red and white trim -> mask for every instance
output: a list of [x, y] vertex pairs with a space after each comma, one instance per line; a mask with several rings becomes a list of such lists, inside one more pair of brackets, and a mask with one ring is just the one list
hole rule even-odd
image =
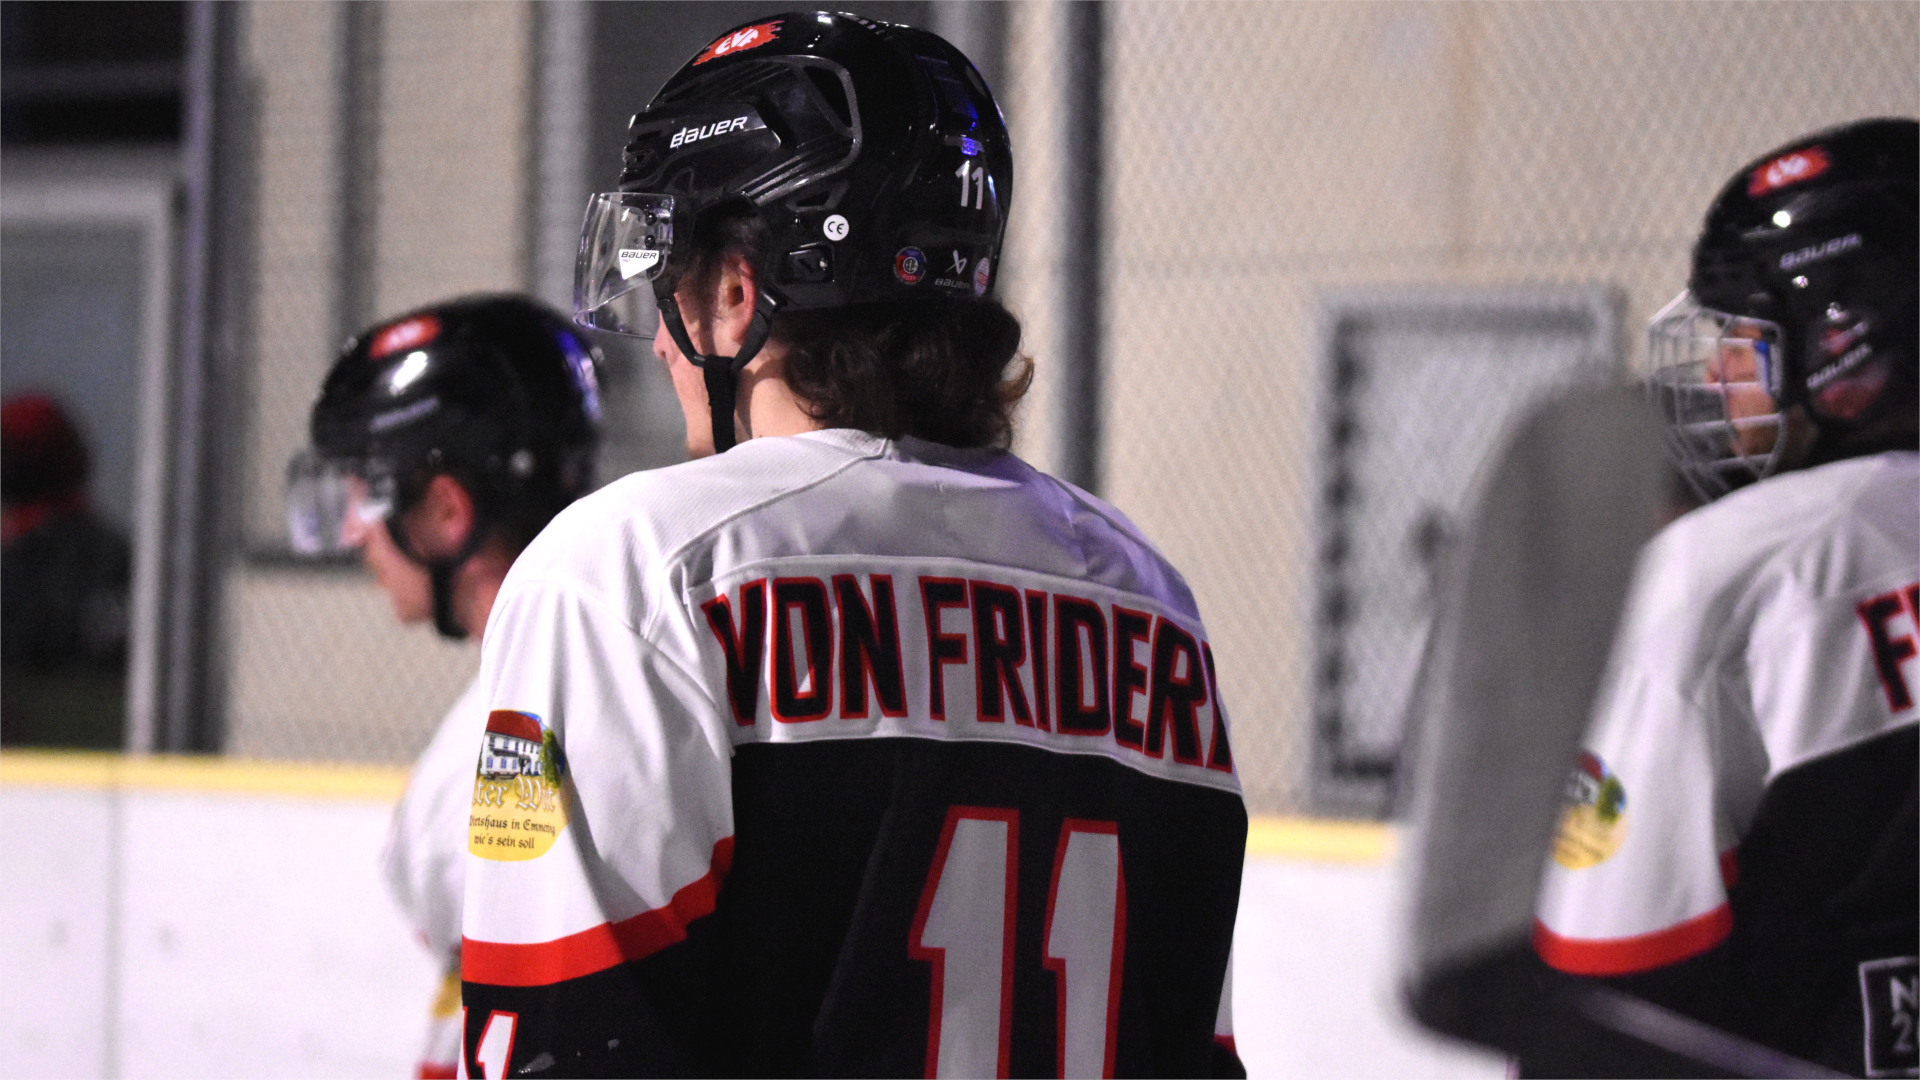
[[667, 904], [614, 923], [606, 923], [547, 942], [516, 944], [464, 939], [460, 954], [463, 981], [501, 986], [545, 986], [591, 975], [650, 955], [686, 939], [686, 925], [713, 912], [721, 885], [730, 869], [734, 839], [728, 836], [715, 844], [709, 872], [678, 891]]
[[1708, 951], [1729, 936], [1733, 922], [1730, 906], [1724, 903], [1708, 912], [1659, 931], [1622, 938], [1590, 939], [1563, 937], [1536, 920], [1533, 932], [1533, 948], [1548, 965], [1573, 975], [1608, 976], [1632, 974], [1670, 965]]

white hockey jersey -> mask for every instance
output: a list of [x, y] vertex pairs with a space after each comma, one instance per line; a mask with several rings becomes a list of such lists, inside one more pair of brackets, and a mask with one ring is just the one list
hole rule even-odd
[[452, 985], [444, 987], [430, 1008], [429, 1029], [419, 1068], [421, 1076], [454, 1076], [459, 1054], [458, 980], [468, 825], [474, 779], [474, 756], [486, 724], [486, 703], [477, 678], [467, 686], [446, 713], [425, 750], [415, 762], [405, 790], [394, 811], [381, 861], [389, 890]]
[[623, 479], [568, 509], [516, 562], [489, 621], [481, 679], [491, 708], [475, 789], [463, 956], [470, 1070], [492, 1076], [544, 1059], [563, 1071], [992, 1075], [1237, 1070], [1217, 1021], [1243, 853], [1245, 818], [1206, 635], [1184, 581], [1117, 511], [1007, 455], [836, 430], [748, 442], [721, 456]]
[[[1850, 1012], [1832, 1004], [1792, 1003], [1810, 1027], [1846, 1028], [1901, 1022], [1883, 1007], [1904, 997], [1908, 1025], [1912, 1016], [1913, 931], [1898, 930], [1882, 944], [1878, 921], [1913, 915], [1912, 845], [1895, 834], [1910, 827], [1920, 669], [1920, 455], [1902, 452], [1848, 460], [1777, 476], [1678, 518], [1644, 551], [1538, 906], [1535, 947], [1548, 964], [1575, 974], [1616, 976], [1662, 968], [1704, 953], [1734, 936], [1744, 984], [1784, 1002], [1813, 989], [1786, 987], [1795, 980], [1825, 980], [1864, 1004]], [[1831, 1036], [1836, 1045], [1871, 1043], [1872, 1030]], [[1811, 1055], [1824, 1036], [1810, 1031], [1795, 1052]], [[1870, 1055], [1838, 1063], [1856, 1070], [1875, 1067]]]

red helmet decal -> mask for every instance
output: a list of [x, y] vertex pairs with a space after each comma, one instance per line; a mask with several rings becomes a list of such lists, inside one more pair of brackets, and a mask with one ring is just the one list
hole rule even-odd
[[1753, 172], [1748, 187], [1748, 196], [1757, 196], [1819, 176], [1830, 167], [1830, 160], [1823, 147], [1813, 146], [1786, 154], [1772, 160]]
[[384, 328], [373, 339], [369, 348], [370, 359], [377, 360], [406, 349], [416, 348], [433, 340], [441, 333], [441, 325], [436, 315], [426, 314], [407, 319]]
[[778, 36], [781, 20], [773, 20], [768, 22], [753, 25], [729, 33], [716, 40], [692, 61], [692, 65], [698, 65], [717, 58], [770, 43]]

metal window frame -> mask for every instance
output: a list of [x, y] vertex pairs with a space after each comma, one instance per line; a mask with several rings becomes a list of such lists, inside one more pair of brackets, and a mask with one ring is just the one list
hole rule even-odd
[[133, 753], [154, 750], [159, 726], [166, 552], [169, 517], [170, 409], [174, 394], [172, 325], [175, 299], [175, 181], [165, 177], [64, 180], [49, 178], [8, 180], [4, 201], [0, 201], [0, 220], [8, 225], [51, 226], [111, 226], [134, 229], [140, 237], [138, 257], [144, 273], [139, 334], [132, 535], [132, 576], [129, 603], [126, 746]]
[[[1577, 365], [1576, 380], [1617, 381], [1625, 373], [1624, 295], [1607, 282], [1586, 284], [1454, 286], [1434, 285], [1365, 286], [1328, 290], [1318, 300], [1315, 356], [1313, 487], [1313, 605], [1310, 618], [1307, 719], [1310, 742], [1307, 785], [1312, 810], [1330, 816], [1384, 818], [1393, 812], [1398, 798], [1397, 771], [1408, 738], [1418, 734], [1403, 725], [1396, 754], [1373, 754], [1353, 746], [1337, 688], [1349, 675], [1350, 578], [1339, 556], [1358, 480], [1350, 466], [1356, 418], [1351, 396], [1361, 374], [1354, 346], [1357, 336], [1381, 329], [1431, 329], [1435, 331], [1561, 330], [1576, 332], [1586, 346]], [[1462, 481], [1468, 487], [1478, 482], [1483, 463]], [[1516, 411], [1524, 399], [1517, 394], [1511, 405]]]

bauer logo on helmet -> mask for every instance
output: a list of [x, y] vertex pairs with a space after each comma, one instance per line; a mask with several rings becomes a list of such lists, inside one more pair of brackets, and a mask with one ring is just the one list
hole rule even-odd
[[730, 119], [700, 126], [688, 126], [675, 133], [669, 141], [670, 148], [676, 148], [721, 135], [747, 130], [750, 116], [743, 115]]

